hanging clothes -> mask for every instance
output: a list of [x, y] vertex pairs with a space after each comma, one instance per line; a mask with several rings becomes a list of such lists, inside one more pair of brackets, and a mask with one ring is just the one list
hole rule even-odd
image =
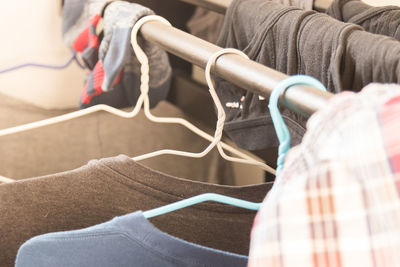
[[[260, 0], [234, 0], [229, 7], [226, 14], [223, 28], [217, 44], [223, 47], [233, 47], [243, 51], [253, 60], [289, 75], [298, 74], [305, 74], [317, 78], [332, 92], [339, 92], [343, 90], [350, 90], [359, 91], [364, 86], [372, 82], [400, 82], [400, 47], [398, 41], [387, 37], [366, 32], [359, 26], [354, 24], [341, 22], [326, 15], [313, 11], [305, 11], [295, 7], [286, 6], [268, 1]], [[244, 149], [254, 150], [277, 146], [278, 142], [268, 113], [267, 102], [262, 100], [256, 95], [219, 78], [216, 78], [216, 90], [225, 108], [227, 116], [225, 130], [234, 142]], [[305, 119], [283, 107], [281, 112], [290, 131], [293, 146], [298, 144], [305, 130]]]
[[281, 175], [277, 177], [274, 185], [266, 197], [256, 217], [252, 231], [249, 266], [287, 266], [321, 267], [336, 266], [374, 266], [391, 267], [400, 266], [400, 220], [400, 204], [398, 179], [400, 172], [399, 134], [400, 128], [400, 86], [391, 84], [370, 84], [360, 93], [345, 92], [334, 96], [326, 107], [313, 115], [307, 123], [307, 131], [301, 144], [291, 150], [287, 156]]
[[162, 267], [185, 266], [208, 266], [245, 267], [247, 263], [247, 256], [217, 250], [197, 245], [169, 235], [159, 230], [144, 217], [141, 211], [115, 218], [108, 222], [84, 229], [67, 232], [51, 233], [33, 238], [22, 245], [18, 252], [15, 267], [37, 266], [46, 267], [56, 266], [60, 267], [81, 266], [91, 267], [126, 266], [158, 266]]
[[326, 11], [327, 14], [341, 21], [357, 24], [363, 27], [367, 31], [372, 33], [384, 35], [392, 37], [400, 41], [400, 33], [399, 29], [400, 23], [400, 6], [390, 6], [374, 7], [358, 0], [335, 0]]
[[[89, 1], [85, 3], [82, 14], [77, 19], [76, 8], [82, 8], [81, 4], [77, 4], [73, 1], [68, 1], [63, 8], [64, 21], [64, 39], [76, 52], [80, 52], [89, 70], [88, 76], [82, 92], [79, 104], [81, 108], [92, 106], [98, 104], [106, 104], [118, 108], [134, 106], [140, 94], [140, 65], [133, 52], [130, 42], [130, 33], [135, 22], [144, 16], [155, 14], [152, 10], [137, 4], [123, 1], [113, 1], [109, 3], [105, 1], [94, 2]], [[167, 53], [156, 45], [146, 41], [140, 37], [140, 41], [145, 52], [149, 58], [150, 70], [150, 89], [149, 94], [151, 108], [167, 97], [170, 86], [172, 72]], [[103, 31], [102, 35], [97, 35], [96, 28], [102, 13], [103, 15]], [[79, 27], [80, 32], [76, 31]]]
[[[255, 202], [261, 202], [269, 188], [270, 184], [262, 184], [246, 186], [226, 186], [197, 182], [166, 175], [143, 166], [126, 156], [122, 156], [90, 161], [88, 165], [71, 171], [0, 185], [0, 212], [2, 216], [0, 223], [0, 245], [1, 249], [0, 262], [9, 265], [13, 264], [18, 249], [24, 242], [33, 237], [45, 233], [72, 230], [91, 226], [108, 221], [114, 217], [140, 210], [147, 210], [158, 207], [199, 194], [212, 192], [244, 199]], [[171, 235], [199, 245], [243, 255], [247, 255], [249, 247], [250, 231], [255, 212], [235, 207], [228, 207], [222, 204], [204, 203], [152, 219], [152, 223], [161, 230]]]
[[[195, 36], [214, 44], [217, 42], [224, 20], [224, 15], [201, 7], [197, 7], [194, 13], [187, 23], [187, 27], [190, 33]], [[312, 10], [313, 6], [313, 0], [268, 0], [272, 2], [279, 3], [286, 5], [298, 7], [307, 10]]]

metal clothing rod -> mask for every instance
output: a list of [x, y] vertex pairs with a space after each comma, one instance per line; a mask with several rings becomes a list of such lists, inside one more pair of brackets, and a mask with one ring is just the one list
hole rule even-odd
[[[230, 54], [225, 54], [218, 59], [211, 71], [222, 78], [247, 90], [262, 96], [268, 97], [274, 88], [284, 79], [289, 76], [253, 61], [244, 58], [238, 55]], [[208, 42], [175, 28], [156, 21], [150, 21], [141, 26], [141, 34], [147, 40], [156, 44], [171, 53], [187, 61], [200, 67], [205, 68], [209, 57], [221, 48]], [[306, 117], [308, 117], [317, 110], [325, 106], [332, 94], [309, 86], [293, 86], [282, 95], [279, 102], [293, 111]]]
[[[198, 6], [217, 12], [223, 14], [225, 14], [226, 10], [229, 6], [231, 4], [232, 0], [180, 0], [183, 2], [189, 3]], [[333, 1], [334, 0], [314, 0], [314, 2], [313, 9], [321, 12], [326, 10], [330, 5]]]

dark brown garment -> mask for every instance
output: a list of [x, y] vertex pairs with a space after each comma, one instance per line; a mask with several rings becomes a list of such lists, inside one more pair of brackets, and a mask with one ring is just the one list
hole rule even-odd
[[[152, 123], [141, 112], [133, 119], [126, 119], [104, 112], [98, 112], [92, 114], [53, 125], [6, 136], [0, 136], [0, 175], [16, 179], [20, 179], [45, 175], [73, 169], [86, 164], [89, 160], [125, 154], [132, 157], [164, 148], [170, 148], [186, 151], [201, 152], [210, 143], [181, 126], [169, 124]], [[235, 176], [232, 164], [222, 159], [217, 150], [213, 150], [204, 158], [198, 159], [168, 155], [152, 158], [140, 162], [150, 167], [178, 177], [189, 177], [194, 180], [231, 185], [235, 184]], [[71, 110], [47, 110], [30, 105], [9, 97], [1, 95], [0, 100], [0, 128], [5, 128], [43, 119], [65, 113]], [[209, 132], [213, 132], [185, 115], [181, 110], [167, 102], [161, 102], [151, 112], [157, 115], [185, 118]], [[124, 110], [131, 111], [132, 107]]]
[[[11, 266], [14, 262], [17, 251], [20, 245], [33, 236], [51, 232], [79, 229], [108, 221], [114, 217], [140, 210], [144, 211], [161, 206], [202, 193], [214, 192], [251, 201], [261, 202], [270, 188], [271, 184], [263, 184], [240, 187], [216, 185], [187, 180], [170, 176], [154, 171], [135, 162], [126, 156], [121, 155], [117, 157], [91, 161], [88, 165], [71, 171], [43, 177], [28, 179], [9, 184], [0, 185], [0, 258], [1, 266]], [[205, 246], [231, 252], [247, 255], [251, 226], [256, 212], [217, 203], [203, 203], [151, 219], [152, 223], [161, 230], [185, 240]]]
[[352, 23], [362, 26], [367, 31], [372, 33], [384, 35], [392, 37], [400, 41], [400, 7], [396, 6], [390, 6], [374, 7], [358, 0], [335, 0], [327, 10], [327, 14], [341, 21]]

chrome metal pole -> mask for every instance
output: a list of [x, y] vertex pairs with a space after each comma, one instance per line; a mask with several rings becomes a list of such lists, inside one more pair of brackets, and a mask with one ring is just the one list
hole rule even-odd
[[[218, 59], [214, 67], [211, 71], [222, 78], [245, 89], [267, 98], [281, 80], [285, 79], [287, 75], [265, 66], [237, 55], [231, 54], [225, 54]], [[155, 21], [151, 21], [144, 24], [141, 29], [141, 33], [145, 39], [158, 45], [167, 51], [200, 67], [205, 68], [207, 61], [210, 56], [221, 48], [208, 42], [173, 27]], [[325, 106], [332, 93], [323, 92], [319, 89], [308, 86], [293, 86], [281, 96], [280, 103], [292, 110], [307, 117], [319, 109]]]

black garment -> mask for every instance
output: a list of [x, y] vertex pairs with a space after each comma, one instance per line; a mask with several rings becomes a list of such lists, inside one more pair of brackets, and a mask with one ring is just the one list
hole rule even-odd
[[335, 0], [327, 10], [327, 14], [341, 21], [357, 24], [363, 27], [367, 31], [372, 33], [384, 35], [392, 37], [400, 41], [400, 7], [394, 6], [373, 7], [359, 0]]
[[[366, 85], [372, 82], [398, 82], [400, 77], [400, 47], [397, 41], [387, 37], [366, 32], [358, 25], [341, 22], [327, 15], [312, 11], [308, 11], [263, 0], [234, 0], [227, 10], [223, 27], [217, 45], [224, 47], [232, 47], [243, 51], [253, 60], [289, 75], [304, 74], [317, 78], [332, 92], [339, 92], [343, 90], [359, 91]], [[251, 93], [220, 79], [216, 77], [216, 90], [225, 108], [227, 115], [227, 122], [224, 129], [233, 140], [242, 148], [253, 150], [277, 146], [279, 145], [268, 109], [268, 100], [260, 101], [257, 95]], [[292, 146], [299, 143], [305, 131], [305, 119], [283, 107], [281, 112], [291, 134]], [[243, 109], [226, 107], [227, 102], [241, 103]]]

